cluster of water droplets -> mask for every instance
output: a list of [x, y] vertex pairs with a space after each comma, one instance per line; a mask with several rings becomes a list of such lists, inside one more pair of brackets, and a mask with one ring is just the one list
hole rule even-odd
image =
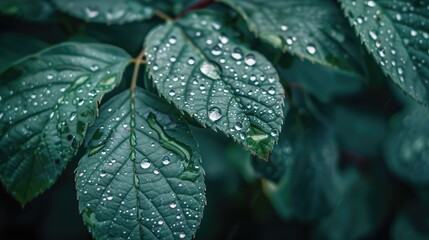
[[85, 1], [69, 1], [65, 4], [59, 0], [55, 0], [59, 2], [60, 7], [64, 7], [64, 10], [75, 16], [79, 17], [85, 20], [93, 22], [101, 22], [110, 24], [113, 23], [119, 23], [130, 22], [144, 19], [149, 17], [153, 15], [153, 9], [145, 4], [140, 3], [136, 2], [113, 2], [107, 5], [101, 2], [97, 2], [89, 3]]
[[349, 16], [352, 17], [353, 24], [359, 33], [361, 38], [373, 54], [386, 73], [392, 76], [393, 80], [402, 86], [408, 92], [417, 97], [420, 90], [413, 87], [421, 81], [428, 87], [429, 81], [429, 76], [423, 69], [429, 68], [429, 25], [427, 21], [422, 21], [422, 17], [429, 20], [429, 5], [424, 3], [424, 1], [416, 1], [417, 4], [407, 1], [398, 0], [386, 2], [381, 2], [373, 0], [360, 1], [348, 0], [343, 3]]
[[[257, 126], [264, 126], [266, 133], [279, 131], [282, 114], [283, 91], [278, 82], [278, 77], [276, 71], [264, 57], [241, 46], [230, 36], [229, 29], [225, 29], [219, 21], [209, 17], [193, 14], [181, 23], [186, 26], [181, 29], [177, 26], [166, 36], [156, 35], [157, 39], [148, 39], [148, 61], [155, 84], [168, 98], [181, 108], [185, 110], [201, 122], [219, 129], [237, 137], [237, 139], [246, 140], [251, 121], [258, 122]], [[192, 39], [192, 44], [184, 37], [181, 31], [185, 32], [188, 37]], [[246, 115], [254, 115], [261, 117], [250, 118]]]

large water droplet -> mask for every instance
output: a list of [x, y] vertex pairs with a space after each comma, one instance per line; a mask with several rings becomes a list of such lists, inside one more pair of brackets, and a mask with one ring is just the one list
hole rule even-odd
[[221, 48], [219, 46], [215, 46], [211, 51], [211, 54], [215, 56], [219, 56], [222, 52]]
[[190, 65], [194, 65], [195, 63], [195, 59], [193, 57], [189, 57], [188, 62], [186, 62]]
[[276, 91], [274, 87], [270, 87], [268, 90], [268, 92], [270, 95], [274, 95]]
[[179, 239], [180, 237], [182, 239], [186, 237], [186, 234], [182, 233], [180, 233], [179, 235]]
[[151, 163], [146, 161], [144, 161], [140, 164], [141, 168], [146, 169], [150, 167], [151, 165]]
[[164, 165], [168, 165], [170, 162], [170, 158], [167, 156], [165, 156], [162, 161], [162, 162]]
[[174, 45], [177, 41], [175, 36], [171, 36], [169, 40], [168, 40], [170, 44]]
[[205, 75], [210, 78], [217, 80], [221, 78], [221, 74], [220, 70], [217, 65], [214, 64], [206, 61], [202, 63], [200, 67], [200, 71]]
[[172, 208], [173, 209], [177, 207], [177, 204], [173, 203], [169, 205], [171, 209]]
[[234, 60], [238, 60], [242, 59], [242, 50], [239, 48], [234, 48], [233, 52], [231, 54], [232, 58], [236, 59]]
[[316, 50], [315, 46], [312, 44], [308, 44], [306, 47], [306, 51], [310, 54], [312, 55], [315, 54]]
[[209, 110], [208, 115], [210, 120], [214, 122], [219, 120], [222, 116], [221, 110], [220, 109], [216, 107], [213, 107]]
[[246, 55], [244, 62], [247, 64], [245, 65], [252, 66], [256, 64], [256, 62], [255, 55], [253, 54], [250, 54]]

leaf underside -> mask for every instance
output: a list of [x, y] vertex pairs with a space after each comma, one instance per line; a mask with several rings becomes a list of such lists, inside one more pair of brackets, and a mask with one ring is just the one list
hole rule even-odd
[[136, 89], [134, 98], [128, 90], [116, 96], [103, 105], [100, 112], [100, 116], [89, 130], [88, 154], [82, 158], [76, 171], [76, 179], [79, 203], [79, 208], [89, 229], [96, 239], [192, 239], [201, 221], [205, 202], [203, 171], [200, 165], [200, 157], [196, 143], [186, 123], [174, 114], [174, 109], [160, 112], [158, 107], [162, 100], [141, 89]]
[[404, 0], [389, 1], [383, 0], [356, 1], [352, 0], [341, 0], [342, 6], [347, 17], [368, 50], [382, 69], [401, 89], [420, 103], [427, 104], [429, 100], [429, 23], [429, 0], [418, 0], [414, 1]]
[[185, 16], [175, 23], [169, 22], [153, 30], [148, 36], [145, 43], [145, 49], [147, 53], [148, 67], [149, 74], [161, 95], [176, 105], [179, 109], [188, 113], [203, 125], [222, 132], [230, 136], [253, 154], [266, 159], [277, 141], [283, 120], [283, 103], [284, 93], [279, 81], [276, 71], [267, 59], [260, 54], [245, 47], [237, 41], [233, 32], [219, 15], [208, 12], [199, 12]]
[[103, 95], [113, 89], [120, 81], [122, 72], [128, 63], [129, 55], [118, 48], [100, 44], [88, 44], [64, 43], [45, 50], [15, 63], [0, 74], [0, 150], [9, 157], [0, 159], [0, 177], [5, 187], [19, 201], [24, 204], [51, 186], [63, 170], [70, 159], [74, 156], [86, 133], [87, 126], [93, 122], [97, 113], [97, 103]]

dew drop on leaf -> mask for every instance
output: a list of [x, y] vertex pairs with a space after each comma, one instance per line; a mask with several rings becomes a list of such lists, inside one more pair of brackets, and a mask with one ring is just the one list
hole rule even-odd
[[208, 115], [210, 120], [214, 122], [219, 120], [222, 116], [221, 110], [220, 109], [216, 107], [213, 107], [209, 110]]
[[245, 58], [244, 63], [245, 61], [246, 65], [251, 66], [255, 65], [256, 63], [255, 55], [253, 54], [248, 54]]
[[219, 80], [217, 79], [221, 79], [220, 69], [214, 64], [206, 61], [202, 63], [200, 67], [200, 71], [206, 76], [212, 79]]

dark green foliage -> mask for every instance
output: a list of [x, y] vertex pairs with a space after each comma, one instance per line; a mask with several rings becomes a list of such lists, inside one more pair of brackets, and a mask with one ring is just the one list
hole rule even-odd
[[[15, 217], [10, 217], [2, 199], [13, 198], [32, 209], [53, 196], [52, 211], [78, 205], [80, 211], [64, 211], [65, 216], [82, 216], [81, 225], [69, 221], [66, 225], [78, 226], [64, 232], [98, 239], [319, 239], [329, 240], [358, 239], [427, 239], [429, 216], [429, 112], [427, 108], [429, 79], [429, 0], [199, 0], [2, 0], [0, 5], [0, 179], [3, 187], [0, 192], [0, 240], [12, 231], [18, 240], [26, 231], [14, 231]], [[54, 217], [63, 213], [49, 213], [49, 225], [43, 226], [55, 240], [63, 238]], [[77, 202], [59, 203], [58, 188], [60, 193], [77, 194]], [[59, 179], [62, 172], [69, 185], [74, 171], [75, 183], [65, 191]], [[89, 231], [79, 234], [84, 223]]]

